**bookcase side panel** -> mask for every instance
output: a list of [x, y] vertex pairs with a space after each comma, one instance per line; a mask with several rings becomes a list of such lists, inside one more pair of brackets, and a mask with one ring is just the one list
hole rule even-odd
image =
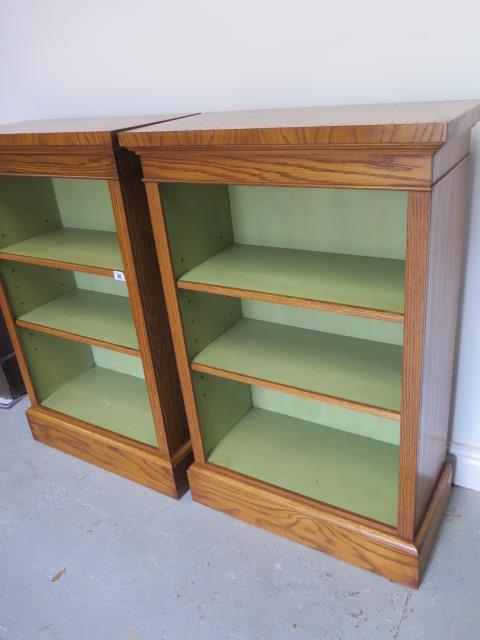
[[417, 462], [417, 486], [415, 506], [415, 527], [420, 524], [442, 468], [445, 462], [449, 424], [456, 339], [464, 230], [464, 217], [468, 192], [469, 162], [467, 157], [435, 185], [432, 191], [425, 326], [423, 354], [422, 391]]

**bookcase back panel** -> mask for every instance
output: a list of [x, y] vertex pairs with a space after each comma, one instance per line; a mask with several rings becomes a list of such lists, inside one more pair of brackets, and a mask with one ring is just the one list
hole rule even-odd
[[229, 186], [229, 190], [234, 236], [236, 243], [387, 258], [405, 259], [407, 192], [397, 191], [278, 187]]
[[233, 243], [332, 253], [336, 253], [404, 260], [406, 247], [407, 192], [397, 191], [241, 186], [177, 184], [161, 184], [161, 194], [167, 225], [175, 272], [177, 277]]
[[242, 317], [255, 319], [284, 325], [293, 326], [329, 333], [359, 338], [373, 341], [398, 345], [403, 345], [403, 326], [400, 324], [365, 318], [286, 305], [262, 302], [254, 300], [243, 299], [241, 303]]
[[194, 386], [205, 451], [208, 461], [266, 482], [391, 525], [396, 525], [398, 466], [398, 423], [369, 416], [354, 416], [355, 412], [347, 411], [232, 381], [219, 379], [205, 374], [194, 373]]
[[141, 358], [113, 351], [99, 347], [91, 346], [94, 362], [96, 366], [106, 368], [121, 373], [139, 378], [144, 379], [144, 373]]
[[116, 230], [111, 201], [107, 182], [102, 180], [84, 179], [53, 178], [52, 182], [62, 226], [68, 228], [89, 229], [112, 232]]
[[75, 281], [77, 288], [90, 291], [115, 295], [124, 297], [128, 297], [128, 290], [126, 282], [116, 280], [112, 277], [95, 275], [78, 272], [74, 272]]

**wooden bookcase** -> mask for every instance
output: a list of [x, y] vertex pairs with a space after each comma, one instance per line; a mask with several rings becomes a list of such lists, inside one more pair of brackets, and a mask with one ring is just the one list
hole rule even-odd
[[173, 119], [175, 115], [152, 117], [23, 122], [0, 127], [0, 301], [23, 374], [32, 405], [26, 413], [34, 438], [176, 498], [187, 490], [186, 468], [191, 463], [191, 448], [163, 295], [140, 165], [135, 155], [118, 147], [118, 131], [142, 124]]
[[417, 587], [449, 498], [452, 468], [446, 455], [460, 272], [470, 130], [480, 116], [480, 103], [474, 101], [295, 109], [205, 114], [121, 133], [119, 142], [141, 156], [169, 316], [196, 461], [188, 473], [194, 500], [410, 586]]

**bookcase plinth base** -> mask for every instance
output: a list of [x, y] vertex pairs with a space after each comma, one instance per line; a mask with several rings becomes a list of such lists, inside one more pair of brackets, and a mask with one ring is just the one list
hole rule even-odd
[[193, 500], [308, 546], [412, 588], [418, 588], [427, 561], [447, 506], [451, 487], [452, 467], [447, 461], [443, 469], [423, 520], [414, 541], [410, 542], [399, 537], [393, 529], [391, 533], [383, 527], [376, 528], [374, 524], [368, 525], [342, 514], [319, 503], [221, 469], [213, 465], [193, 463], [188, 472]]
[[179, 498], [189, 489], [186, 471], [192, 460], [191, 450], [189, 449], [173, 463], [147, 451], [144, 447], [120, 441], [109, 436], [90, 429], [80, 421], [51, 411], [46, 411], [41, 407], [33, 407], [27, 410], [27, 417], [32, 434], [36, 440], [124, 477], [174, 498]]

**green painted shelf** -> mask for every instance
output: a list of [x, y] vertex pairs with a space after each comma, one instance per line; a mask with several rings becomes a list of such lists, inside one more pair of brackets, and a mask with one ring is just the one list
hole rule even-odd
[[247, 292], [265, 293], [314, 302], [325, 302], [382, 311], [388, 311], [399, 315], [400, 322], [403, 311], [404, 287], [404, 261], [400, 260], [258, 246], [234, 244], [182, 275], [178, 282], [179, 287], [188, 289], [190, 283], [237, 289]]
[[83, 421], [152, 446], [157, 446], [157, 439], [145, 383], [143, 379], [99, 367], [92, 367], [43, 400], [41, 405]]
[[402, 347], [394, 345], [338, 335], [251, 319], [242, 319], [229, 328], [195, 357], [192, 362], [193, 369], [215, 374], [215, 369], [247, 377], [249, 382], [266, 381], [281, 385], [288, 389], [329, 396], [334, 402], [338, 399], [358, 403], [358, 408], [382, 415], [399, 412], [401, 400]]
[[71, 291], [21, 316], [16, 320], [20, 323], [26, 323], [33, 324], [71, 334], [93, 339], [113, 345], [119, 345], [131, 349], [138, 350], [138, 343], [128, 298], [120, 296], [84, 290]]
[[0, 252], [0, 257], [15, 260], [16, 256], [40, 263], [58, 262], [65, 263], [65, 269], [70, 265], [89, 267], [111, 271], [116, 270], [123, 271], [123, 265], [117, 237], [115, 232], [64, 228], [61, 228], [39, 235], [3, 248]]
[[209, 457], [210, 462], [300, 494], [390, 525], [396, 525], [399, 452], [398, 446], [363, 437], [263, 409], [253, 408], [240, 420], [216, 446]]

